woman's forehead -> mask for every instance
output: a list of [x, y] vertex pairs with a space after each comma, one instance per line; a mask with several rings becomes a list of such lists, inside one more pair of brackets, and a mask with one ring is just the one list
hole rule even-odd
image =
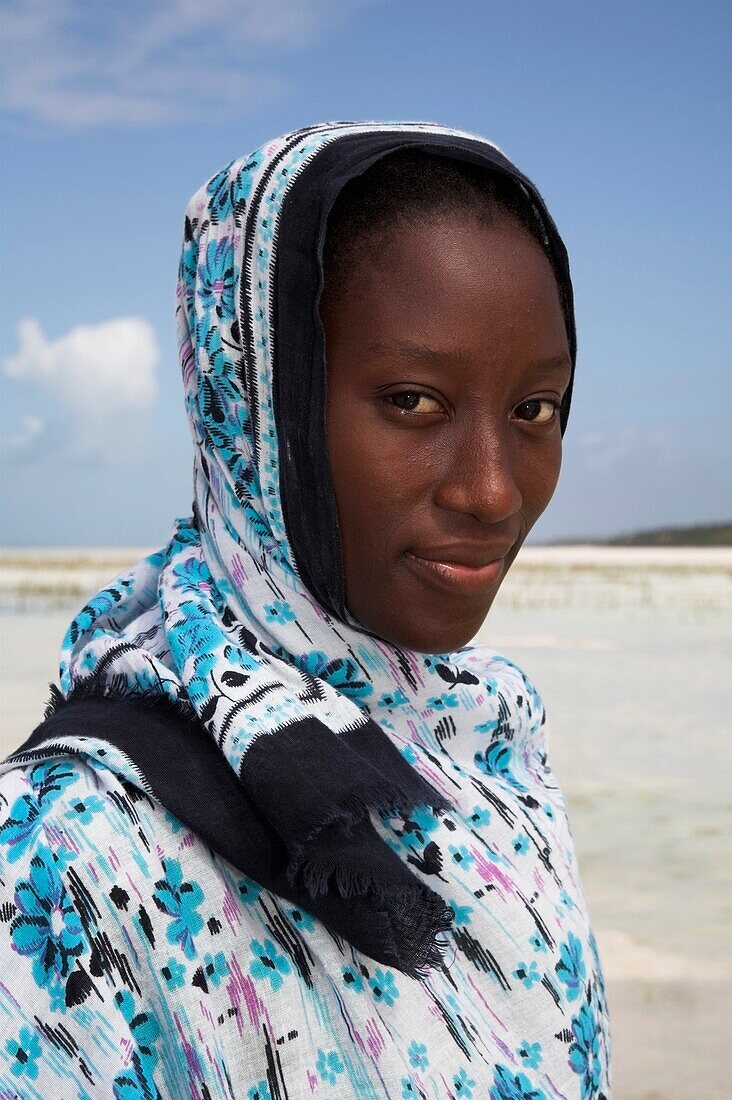
[[391, 240], [364, 261], [362, 270], [343, 282], [325, 280], [321, 312], [331, 333], [343, 325], [350, 340], [368, 355], [428, 367], [460, 365], [482, 351], [516, 345], [523, 360], [539, 362], [562, 354], [569, 361], [566, 327], [555, 273], [541, 249], [521, 227], [488, 226], [457, 220], [454, 224], [402, 226], [395, 229]]

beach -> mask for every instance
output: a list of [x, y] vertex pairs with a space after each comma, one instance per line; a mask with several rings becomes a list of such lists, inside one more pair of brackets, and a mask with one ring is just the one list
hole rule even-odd
[[[720, 1100], [729, 1095], [726, 1049], [732, 1008], [732, 863], [729, 840], [732, 817], [732, 741], [729, 718], [732, 706], [729, 670], [732, 635], [732, 552], [729, 548], [525, 547], [505, 582], [478, 639], [518, 662], [542, 693], [549, 721], [549, 761], [564, 790], [585, 890], [606, 974], [613, 1041], [614, 1097], [624, 1100]], [[62, 636], [71, 614], [96, 590], [138, 558], [143, 550], [4, 551], [0, 560], [0, 747], [4, 756], [21, 742], [41, 719]]]

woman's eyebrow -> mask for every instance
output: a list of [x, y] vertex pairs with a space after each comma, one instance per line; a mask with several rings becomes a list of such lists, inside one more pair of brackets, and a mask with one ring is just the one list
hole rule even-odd
[[538, 372], [547, 373], [545, 372], [562, 373], [566, 371], [571, 371], [572, 364], [568, 354], [564, 352], [554, 356], [528, 364], [528, 369]]
[[[411, 341], [398, 339], [384, 342], [374, 342], [368, 346], [368, 352], [376, 356], [388, 354], [411, 360], [432, 363], [460, 363], [468, 361], [468, 355], [460, 349], [442, 349]], [[526, 364], [527, 371], [542, 373], [550, 372], [560, 374], [571, 369], [571, 360], [566, 351], [553, 356]]]
[[433, 363], [464, 362], [467, 358], [464, 352], [459, 349], [442, 349], [419, 343], [400, 339], [390, 340], [391, 341], [375, 342], [369, 345], [367, 350], [376, 356], [387, 354], [391, 356], [396, 355], [405, 359]]

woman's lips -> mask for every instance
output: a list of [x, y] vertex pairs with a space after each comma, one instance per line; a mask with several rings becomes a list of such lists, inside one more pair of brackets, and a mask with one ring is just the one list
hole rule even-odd
[[501, 557], [479, 567], [470, 566], [454, 562], [433, 560], [421, 557], [407, 550], [403, 556], [412, 572], [423, 580], [429, 581], [442, 590], [467, 595], [480, 595], [492, 586], [499, 578], [504, 568], [505, 558]]

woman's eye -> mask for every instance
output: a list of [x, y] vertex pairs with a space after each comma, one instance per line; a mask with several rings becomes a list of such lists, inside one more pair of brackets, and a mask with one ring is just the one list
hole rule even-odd
[[427, 394], [419, 391], [404, 391], [388, 395], [387, 400], [402, 411], [415, 412], [420, 414], [441, 412], [442, 408], [438, 400]]
[[538, 398], [523, 402], [517, 407], [516, 411], [520, 419], [525, 419], [532, 423], [541, 425], [550, 423], [554, 418], [559, 408], [559, 403], [550, 399]]

